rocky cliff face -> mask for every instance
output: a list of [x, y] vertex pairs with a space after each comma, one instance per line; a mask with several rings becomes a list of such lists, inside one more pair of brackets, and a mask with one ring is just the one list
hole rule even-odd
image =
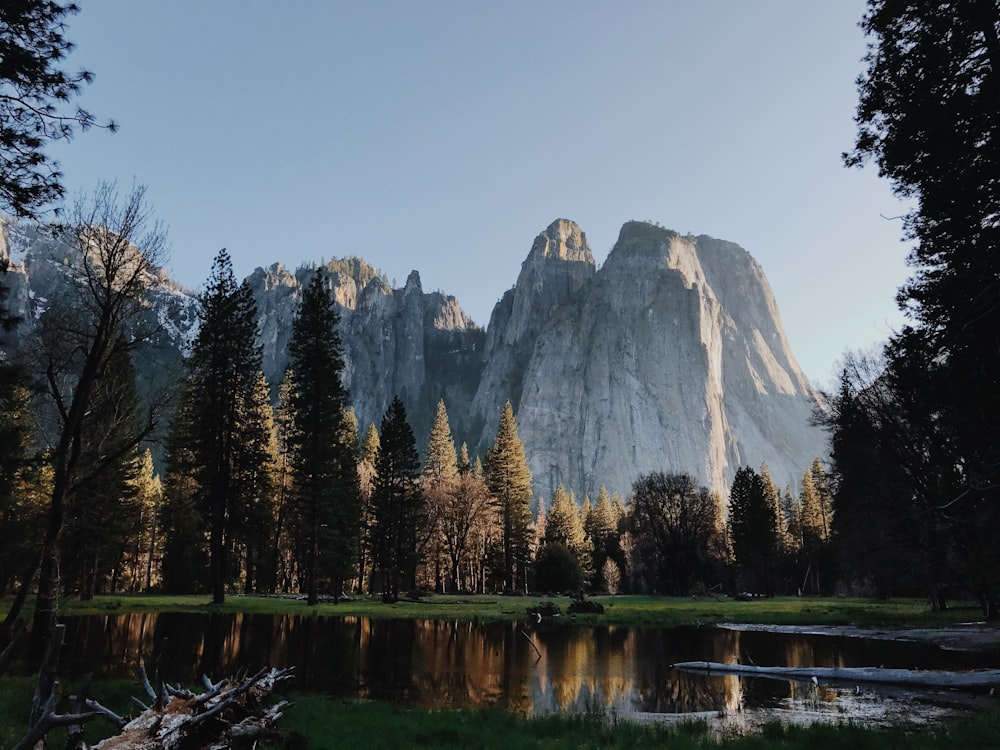
[[482, 427], [472, 443], [481, 455], [491, 446], [500, 412], [508, 398], [516, 408], [521, 401], [525, 375], [537, 339], [557, 310], [595, 275], [595, 263], [584, 234], [575, 223], [561, 219], [554, 222], [536, 238], [522, 267], [515, 286], [506, 292], [494, 309], [487, 329], [484, 358], [488, 364], [478, 385], [472, 409], [475, 416], [472, 427]]
[[538, 495], [545, 496], [560, 482], [592, 497], [601, 484], [626, 493], [637, 475], [654, 470], [686, 471], [722, 492], [740, 465], [767, 463], [776, 481], [794, 483], [814, 456], [826, 454], [825, 436], [808, 422], [817, 400], [789, 350], [772, 295], [760, 267], [739, 246], [705, 237], [686, 237], [645, 223], [626, 223], [606, 263], [588, 283], [569, 296], [553, 312], [534, 341], [523, 376], [522, 395], [515, 405]]
[[[773, 296], [758, 264], [737, 245], [703, 236], [686, 236], [646, 223], [628, 222], [604, 265], [598, 272], [584, 234], [575, 223], [558, 219], [535, 239], [515, 284], [497, 304], [485, 333], [464, 314], [455, 297], [423, 292], [416, 270], [398, 290], [366, 262], [355, 258], [326, 263], [330, 295], [338, 302], [346, 364], [344, 377], [362, 429], [379, 420], [394, 394], [403, 398], [420, 448], [429, 431], [438, 399], [445, 398], [455, 439], [481, 455], [491, 446], [504, 400], [512, 400], [533, 474], [535, 497], [549, 498], [558, 483], [593, 497], [601, 484], [626, 496], [638, 475], [655, 470], [686, 471], [722, 493], [739, 466], [767, 463], [777, 483], [795, 483], [814, 456], [827, 453], [825, 435], [808, 420], [818, 402], [788, 347]], [[42, 231], [27, 223], [6, 225], [0, 254], [9, 253], [16, 266], [6, 280], [13, 304], [30, 322], [44, 311], [46, 299], [66, 281], [60, 251]], [[292, 320], [312, 267], [289, 271], [278, 263], [248, 276], [258, 304], [265, 376], [276, 385], [284, 373]], [[149, 311], [162, 323], [157, 356], [179, 360], [197, 327], [195, 296], [164, 279]]]
[[[439, 398], [444, 398], [453, 414], [452, 423], [456, 430], [465, 431], [470, 403], [481, 374], [484, 332], [465, 315], [455, 298], [439, 293], [423, 293], [418, 272], [412, 272], [402, 289], [392, 289], [373, 267], [358, 258], [330, 261], [326, 266], [329, 293], [337, 303], [345, 360], [344, 383], [349, 391], [362, 433], [370, 423], [377, 426], [394, 395], [399, 395], [407, 407], [410, 423], [418, 437], [428, 434]], [[315, 269], [302, 267], [293, 274], [277, 263], [266, 270], [259, 268], [247, 278], [257, 300], [265, 375], [272, 384], [279, 382], [287, 365], [287, 347], [302, 288], [308, 281]]]

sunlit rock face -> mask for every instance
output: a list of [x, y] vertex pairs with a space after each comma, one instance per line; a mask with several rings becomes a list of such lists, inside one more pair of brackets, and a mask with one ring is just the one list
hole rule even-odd
[[[0, 219], [0, 259], [9, 262], [9, 270], [0, 280], [8, 291], [4, 305], [22, 321], [12, 332], [1, 336], [0, 361], [6, 356], [19, 359], [30, 377], [40, 381], [44, 378], [43, 364], [33, 356], [37, 347], [34, 337], [39, 322], [56, 302], [68, 306], [79, 305], [83, 310], [88, 294], [80, 289], [83, 282], [80, 272], [71, 265], [76, 255], [60, 235], [49, 227], [24, 220]], [[141, 376], [137, 383], [140, 397], [160, 404], [179, 380], [183, 371], [183, 357], [189, 350], [198, 328], [196, 297], [172, 281], [163, 269], [153, 269], [148, 278], [147, 304], [128, 317], [126, 334], [143, 338], [132, 359]]]
[[[738, 245], [702, 236], [686, 236], [646, 223], [628, 222], [604, 265], [598, 271], [584, 234], [572, 221], [556, 220], [534, 240], [514, 287], [497, 303], [485, 333], [466, 316], [454, 296], [424, 292], [416, 270], [399, 289], [363, 260], [352, 258], [326, 262], [326, 284], [338, 310], [345, 357], [344, 378], [363, 434], [369, 423], [377, 425], [395, 394], [403, 398], [419, 449], [423, 451], [439, 398], [445, 400], [454, 437], [482, 457], [492, 444], [503, 402], [511, 399], [534, 479], [534, 497], [548, 500], [559, 482], [581, 497], [594, 496], [601, 485], [627, 496], [636, 477], [651, 471], [687, 472], [723, 495], [739, 466], [767, 464], [777, 484], [796, 484], [814, 456], [827, 454], [825, 435], [809, 419], [818, 402], [789, 349], [771, 291], [759, 265]], [[4, 226], [0, 256], [9, 255], [14, 269], [6, 278], [10, 305], [31, 324], [67, 284], [66, 250], [33, 224], [15, 222]], [[275, 392], [287, 366], [287, 348], [302, 289], [315, 271], [311, 266], [291, 271], [276, 263], [247, 277], [258, 306], [264, 372]], [[198, 326], [196, 297], [162, 275], [148, 312], [160, 324], [152, 356], [136, 358], [140, 373], [149, 361], [170, 362], [173, 382], [179, 382], [181, 353], [188, 353]]]
[[[356, 413], [362, 435], [369, 424], [380, 425], [381, 417], [396, 394], [403, 400], [419, 443], [429, 431], [438, 399], [444, 399], [448, 405], [452, 427], [464, 433], [473, 395], [483, 367], [482, 352], [484, 332], [464, 314], [456, 299], [438, 292], [424, 293], [418, 272], [412, 271], [403, 287], [395, 289], [371, 266], [358, 258], [327, 262], [326, 285], [339, 313], [345, 365], [343, 379]], [[303, 285], [308, 284], [315, 268], [302, 268], [291, 274], [277, 263], [266, 270], [259, 268], [247, 278], [257, 301], [265, 375], [272, 384], [280, 381], [288, 364], [287, 348]]]
[[[826, 454], [825, 435], [808, 421], [818, 401], [789, 349], [772, 294], [761, 269], [746, 251], [733, 244], [706, 237], [683, 236], [647, 223], [628, 222], [603, 267], [560, 295], [546, 298], [539, 306], [545, 316], [530, 323], [518, 319], [518, 310], [533, 311], [530, 299], [513, 306], [507, 297], [498, 304], [487, 339], [488, 355], [506, 330], [532, 331], [531, 337], [509, 337], [504, 361], [523, 363], [523, 369], [509, 367], [511, 375], [499, 379], [491, 359], [475, 405], [485, 406], [484, 385], [493, 376], [495, 390], [507, 384], [533, 475], [535, 496], [548, 498], [559, 483], [593, 497], [601, 484], [626, 494], [639, 474], [658, 470], [690, 473], [702, 483], [723, 493], [739, 466], [767, 463], [777, 483], [794, 483], [816, 455]], [[520, 278], [512, 296], [531, 295], [533, 287], [523, 288]]]
[[[522, 267], [515, 286], [506, 292], [493, 311], [487, 331], [484, 358], [487, 364], [478, 387], [473, 405], [474, 425], [483, 425], [477, 445], [481, 454], [491, 446], [503, 404], [509, 399], [516, 410], [521, 402], [525, 376], [538, 339], [556, 313], [563, 309], [568, 301], [594, 278], [595, 263], [584, 234], [574, 222], [560, 219], [554, 222], [536, 238]], [[561, 349], [551, 352], [553, 359], [562, 358]]]

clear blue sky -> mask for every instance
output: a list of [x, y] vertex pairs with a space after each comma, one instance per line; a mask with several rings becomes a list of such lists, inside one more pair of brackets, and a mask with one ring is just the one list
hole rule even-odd
[[68, 37], [78, 44], [69, 66], [90, 68], [97, 77], [79, 101], [99, 116], [116, 118], [122, 128], [116, 136], [94, 130], [55, 150], [71, 192], [91, 189], [99, 179], [145, 183], [158, 216], [170, 229], [170, 271], [181, 283], [199, 289], [219, 248], [228, 247], [240, 277], [276, 261], [293, 268], [302, 263], [359, 254], [402, 285], [410, 269], [419, 269], [424, 288], [454, 294], [471, 317], [484, 327], [494, 304], [514, 282], [534, 237], [557, 217], [580, 223], [600, 264], [627, 219], [649, 219], [684, 233], [707, 234], [741, 244], [758, 259], [771, 281], [795, 355], [811, 380], [827, 386], [843, 350], [867, 347], [901, 324], [892, 297], [907, 274], [899, 221], [885, 219], [903, 211], [873, 167], [848, 171], [839, 156], [853, 145], [856, 89], [866, 42], [857, 26], [865, 8], [862, 0], [707, 0], [638, 2], [435, 0], [384, 2], [217, 0], [81, 0], [82, 12], [69, 20]]

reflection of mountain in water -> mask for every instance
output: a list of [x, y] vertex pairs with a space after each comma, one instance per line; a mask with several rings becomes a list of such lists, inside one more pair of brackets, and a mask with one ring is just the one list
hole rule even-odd
[[795, 634], [738, 631], [713, 628], [634, 629], [617, 627], [527, 626], [515, 622], [482, 624], [420, 620], [372, 620], [368, 618], [167, 613], [67, 618], [68, 636], [62, 675], [65, 680], [90, 671], [97, 677], [130, 677], [140, 657], [149, 665], [158, 664], [164, 680], [189, 683], [202, 674], [222, 676], [244, 668], [296, 666], [296, 689], [360, 697], [431, 708], [498, 705], [523, 713], [601, 709], [624, 715], [635, 713], [665, 714], [711, 712], [732, 713], [742, 709], [793, 704], [805, 700], [833, 702], [837, 693], [771, 680], [742, 680], [735, 676], [709, 676], [677, 672], [671, 664], [696, 660], [794, 666], [900, 666], [956, 669], [991, 666], [985, 655], [948, 652], [921, 644]]

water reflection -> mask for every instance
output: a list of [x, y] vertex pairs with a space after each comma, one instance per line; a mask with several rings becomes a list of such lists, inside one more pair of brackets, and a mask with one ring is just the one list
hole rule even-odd
[[996, 656], [945, 651], [928, 645], [811, 635], [745, 632], [707, 627], [636, 629], [617, 627], [538, 626], [512, 622], [481, 624], [419, 620], [373, 620], [356, 617], [333, 617], [166, 613], [67, 618], [67, 644], [62, 665], [65, 678], [93, 671], [96, 676], [131, 677], [140, 658], [170, 682], [192, 682], [202, 674], [217, 676], [268, 665], [296, 667], [296, 688], [343, 696], [355, 696], [431, 708], [498, 705], [520, 712], [581, 711], [595, 706], [623, 715], [639, 713], [665, 714], [711, 712], [729, 714], [755, 708], [837, 701], [838, 691], [771, 680], [681, 673], [671, 667], [674, 662], [697, 660], [795, 666], [872, 666], [958, 669], [998, 665]]

